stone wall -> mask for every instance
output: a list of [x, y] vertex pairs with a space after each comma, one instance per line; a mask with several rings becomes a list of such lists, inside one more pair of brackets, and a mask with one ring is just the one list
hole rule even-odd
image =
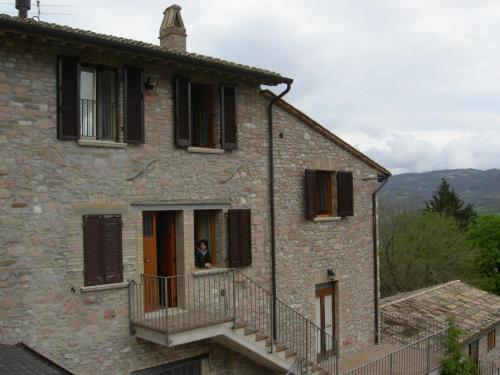
[[[328, 282], [326, 269], [331, 269], [336, 273], [338, 296], [338, 330], [337, 335], [342, 353], [351, 352], [374, 342], [374, 300], [372, 216], [372, 193], [377, 188], [376, 171], [287, 112], [277, 106], [275, 118], [276, 196], [278, 295], [293, 307], [315, 321], [315, 284]], [[334, 171], [352, 171], [354, 183], [354, 216], [334, 221], [314, 222], [306, 218], [304, 179], [306, 169]]]
[[[492, 350], [488, 351], [488, 334], [483, 335], [479, 339], [479, 360], [490, 364], [494, 364], [500, 368], [500, 329], [496, 328], [496, 342], [495, 346]], [[468, 346], [466, 349], [468, 353]]]
[[[78, 374], [107, 372], [120, 374], [208, 352], [213, 373], [255, 373], [265, 370], [210, 342], [167, 348], [135, 339], [129, 334], [127, 288], [83, 293], [83, 259], [82, 216], [88, 214], [121, 214], [123, 222], [123, 253], [124, 279], [137, 279], [142, 271], [142, 215], [134, 204], [225, 202], [233, 208], [252, 208], [253, 265], [243, 271], [269, 290], [271, 279], [268, 190], [267, 103], [255, 85], [240, 83], [238, 93], [238, 150], [221, 154], [194, 154], [174, 146], [172, 77], [175, 73], [170, 66], [144, 63], [145, 76], [159, 76], [159, 86], [145, 95], [145, 144], [118, 148], [82, 147], [75, 141], [59, 141], [56, 136], [56, 60], [61, 48], [2, 37], [0, 46], [0, 218], [0, 341], [7, 343], [22, 341]], [[314, 284], [323, 281], [326, 268], [334, 268], [339, 281], [340, 339], [347, 351], [373, 342], [373, 263], [371, 236], [371, 193], [377, 184], [361, 180], [376, 175], [373, 170], [308, 127], [277, 109], [276, 134], [283, 131], [284, 139], [276, 138], [277, 194], [278, 291], [281, 298], [312, 319], [314, 315]], [[304, 220], [303, 193], [303, 171], [327, 159], [332, 167], [353, 170], [355, 178], [355, 216], [338, 222], [315, 223]], [[192, 211], [187, 210], [179, 220], [182, 226], [177, 238], [183, 272], [192, 272]], [[64, 54], [79, 53], [82, 62], [110, 65], [118, 68], [120, 79], [125, 65], [139, 62], [88, 48], [79, 51], [65, 46]], [[194, 75], [193, 80], [218, 83], [212, 76]]]

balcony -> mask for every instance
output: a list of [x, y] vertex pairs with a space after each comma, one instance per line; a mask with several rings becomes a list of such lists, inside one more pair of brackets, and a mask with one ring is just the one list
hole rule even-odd
[[[274, 306], [272, 295], [254, 281], [235, 269], [225, 269], [170, 277], [141, 275], [140, 280], [129, 284], [130, 319], [131, 333], [143, 339], [167, 346], [175, 346], [209, 338], [242, 353], [257, 362], [277, 371], [306, 374], [310, 373], [327, 374], [338, 374], [338, 368], [335, 339], [309, 320], [277, 299]], [[276, 323], [272, 322], [273, 308], [276, 312]]]

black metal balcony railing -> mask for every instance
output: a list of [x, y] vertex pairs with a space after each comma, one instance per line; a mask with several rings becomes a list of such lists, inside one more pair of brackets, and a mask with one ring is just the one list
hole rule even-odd
[[111, 101], [100, 101], [85, 99], [81, 99], [80, 123], [81, 135], [85, 137], [90, 137], [100, 139], [105, 139], [116, 140], [116, 103]]
[[167, 346], [169, 342], [169, 335], [190, 329], [232, 321], [235, 328], [243, 325], [270, 343], [275, 329], [276, 335], [273, 345], [267, 345], [269, 351], [278, 350], [286, 350], [287, 354], [295, 355], [296, 362], [291, 371], [297, 374], [308, 374], [314, 370], [322, 370], [332, 374], [338, 374], [338, 363], [336, 353], [336, 343], [333, 337], [318, 327], [312, 322], [280, 301], [276, 300], [276, 328], [273, 321], [273, 299], [270, 293], [254, 281], [236, 269], [227, 269], [207, 273], [164, 277], [142, 274], [139, 282], [132, 281], [129, 285], [130, 324], [148, 328], [164, 333]]

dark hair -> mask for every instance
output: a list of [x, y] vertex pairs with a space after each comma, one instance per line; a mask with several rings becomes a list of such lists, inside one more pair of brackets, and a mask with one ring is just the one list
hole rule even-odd
[[208, 249], [208, 241], [204, 239], [202, 239], [198, 241], [197, 246], [198, 247], [200, 247], [200, 244], [203, 243], [204, 243], [207, 249]]

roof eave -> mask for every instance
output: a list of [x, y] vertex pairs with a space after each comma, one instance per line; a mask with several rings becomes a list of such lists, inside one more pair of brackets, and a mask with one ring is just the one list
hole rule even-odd
[[0, 29], [7, 31], [57, 39], [78, 44], [84, 44], [91, 45], [102, 48], [106, 48], [147, 56], [193, 65], [253, 78], [262, 84], [267, 85], [278, 85], [284, 83], [292, 83], [293, 79], [273, 74], [268, 74], [247, 69], [207, 60], [199, 59], [191, 56], [178, 54], [168, 50], [158, 50], [141, 46], [128, 44], [128, 43], [106, 39], [90, 35], [84, 35], [73, 32], [35, 25], [7, 19], [0, 19]]

